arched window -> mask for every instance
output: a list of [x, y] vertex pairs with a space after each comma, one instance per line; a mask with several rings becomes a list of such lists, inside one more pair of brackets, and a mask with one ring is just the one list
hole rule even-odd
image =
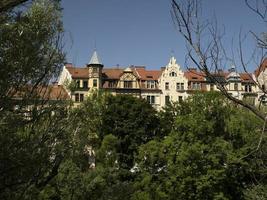
[[172, 72], [168, 75], [171, 77], [176, 77], [178, 75], [174, 72]]

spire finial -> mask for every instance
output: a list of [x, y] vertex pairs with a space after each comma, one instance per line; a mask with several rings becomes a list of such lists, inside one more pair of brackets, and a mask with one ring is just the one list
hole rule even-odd
[[97, 51], [96, 39], [95, 41], [94, 39], [94, 51]]
[[174, 51], [175, 50], [171, 49], [171, 57], [174, 57]]
[[89, 63], [87, 64], [98, 64], [102, 65], [102, 63], [98, 55], [96, 50], [95, 49]]

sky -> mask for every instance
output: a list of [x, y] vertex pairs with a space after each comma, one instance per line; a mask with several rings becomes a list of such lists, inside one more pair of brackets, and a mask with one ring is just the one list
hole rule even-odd
[[[185, 68], [186, 45], [184, 40], [178, 32], [171, 18], [171, 5], [169, 0], [69, 0], [62, 0], [63, 14], [63, 20], [65, 31], [65, 51], [67, 55], [67, 62], [72, 63], [76, 66], [83, 67], [90, 59], [95, 47], [105, 67], [123, 66], [122, 67], [133, 65], [140, 66], [145, 66], [149, 69], [157, 69], [168, 64], [171, 54], [177, 59], [177, 63], [183, 68]], [[237, 51], [237, 47], [232, 47], [232, 41], [237, 44], [239, 32], [242, 28], [242, 33], [246, 34], [251, 30], [258, 34], [266, 30], [266, 27], [256, 15], [248, 9], [243, 0], [203, 0], [202, 12], [205, 19], [211, 19], [216, 16], [219, 27], [224, 28], [225, 32], [224, 44], [229, 54], [233, 48], [234, 56]], [[244, 44], [244, 52], [247, 59], [255, 45], [253, 39], [248, 39]], [[236, 65], [240, 65], [237, 61]]]

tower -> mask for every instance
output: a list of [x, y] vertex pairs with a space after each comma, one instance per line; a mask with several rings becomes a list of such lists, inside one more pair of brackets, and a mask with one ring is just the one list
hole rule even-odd
[[87, 65], [89, 74], [89, 78], [88, 83], [89, 88], [94, 88], [98, 89], [102, 87], [102, 73], [103, 65], [100, 60], [96, 50], [95, 49], [89, 63]]

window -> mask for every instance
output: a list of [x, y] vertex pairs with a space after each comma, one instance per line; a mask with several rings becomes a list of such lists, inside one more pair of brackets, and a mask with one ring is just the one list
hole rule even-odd
[[97, 79], [93, 79], [93, 87], [97, 87]]
[[148, 95], [147, 97], [147, 101], [151, 104], [155, 104], [155, 96], [152, 96]]
[[172, 72], [168, 75], [171, 77], [176, 77], [178, 75], [174, 72]]
[[234, 83], [234, 90], [237, 91], [238, 91], [238, 83]]
[[170, 96], [166, 95], [168, 96], [165, 96], [165, 104], [169, 104], [170, 102]]
[[116, 82], [114, 81], [109, 81], [108, 84], [109, 89], [110, 88], [114, 88], [116, 84]]
[[192, 88], [193, 90], [197, 90], [201, 89], [201, 84], [197, 82], [193, 82], [192, 84]]
[[83, 88], [88, 88], [88, 81], [83, 81]]
[[75, 102], [79, 102], [79, 94], [75, 94]]
[[265, 85], [263, 83], [262, 87], [262, 90], [265, 91]]
[[169, 90], [169, 82], [166, 82], [165, 85], [165, 90]]
[[246, 86], [245, 84], [245, 91], [248, 92], [252, 92], [252, 88], [251, 85], [247, 84]]
[[184, 90], [184, 83], [176, 83], [176, 89], [177, 91], [182, 90]]
[[176, 83], [176, 90], [180, 90], [180, 83]]
[[84, 94], [82, 94], [76, 93], [75, 96], [75, 102], [83, 102], [84, 100]]
[[180, 104], [183, 100], [183, 97], [181, 96], [178, 97], [178, 101]]
[[83, 102], [84, 100], [84, 94], [80, 94], [80, 102]]
[[181, 90], [184, 90], [184, 83], [181, 83]]
[[80, 88], [80, 80], [77, 80], [76, 83], [77, 88]]
[[147, 83], [147, 88], [151, 89], [155, 88], [155, 81], [152, 80], [148, 80]]
[[133, 86], [132, 82], [133, 81], [124, 81], [124, 88], [132, 88], [132, 84]]
[[93, 71], [92, 69], [93, 73], [97, 73], [98, 72], [97, 67], [93, 67]]

